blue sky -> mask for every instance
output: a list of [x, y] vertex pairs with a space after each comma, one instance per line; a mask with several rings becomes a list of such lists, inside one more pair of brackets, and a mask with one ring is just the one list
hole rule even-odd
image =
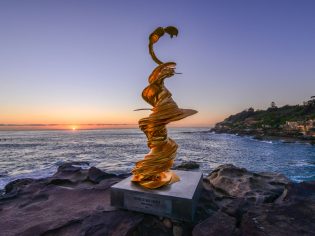
[[180, 107], [197, 109], [200, 113], [178, 123], [185, 125], [200, 125], [209, 126], [231, 114], [235, 113], [251, 106], [258, 109], [267, 108], [273, 100], [278, 106], [289, 104], [298, 104], [315, 94], [315, 2], [310, 0], [294, 1], [269, 0], [233, 1], [96, 1], [21, 1], [9, 0], [0, 2], [0, 27], [1, 31], [0, 44], [0, 123], [81, 123], [121, 123], [136, 124], [138, 119], [147, 115], [147, 112], [133, 112], [137, 108], [150, 107], [141, 98], [141, 92], [147, 85], [147, 78], [156, 65], [149, 56], [147, 47], [149, 34], [158, 26], [175, 25], [179, 30], [178, 38], [163, 37], [155, 46], [156, 55], [164, 61], [176, 61], [177, 71], [184, 73], [166, 81], [166, 85], [173, 95], [174, 99]]

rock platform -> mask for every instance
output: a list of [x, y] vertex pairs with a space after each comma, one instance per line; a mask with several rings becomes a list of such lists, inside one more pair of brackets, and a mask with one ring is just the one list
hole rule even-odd
[[52, 235], [70, 236], [77, 235], [120, 235], [136, 236], [141, 235], [177, 235], [212, 236], [216, 235], [225, 236], [229, 235], [242, 236], [286, 236], [315, 235], [315, 182], [292, 183], [285, 176], [275, 173], [254, 173], [247, 170], [230, 165], [221, 165], [203, 179], [203, 187], [196, 213], [195, 222], [190, 223], [155, 216], [117, 209], [110, 206], [110, 186], [122, 180], [126, 175], [119, 176], [106, 173], [94, 167], [83, 169], [72, 163], [68, 163], [60, 166], [53, 176], [41, 179], [22, 179], [11, 182], [5, 188], [5, 192], [0, 198], [0, 229], [1, 235], [10, 236], [16, 235], [31, 236], [41, 235], [45, 236]]

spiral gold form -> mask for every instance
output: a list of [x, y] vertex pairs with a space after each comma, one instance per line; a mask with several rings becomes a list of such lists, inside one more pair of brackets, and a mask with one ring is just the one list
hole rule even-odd
[[141, 186], [152, 189], [156, 188], [179, 181], [179, 177], [175, 173], [169, 170], [173, 164], [178, 146], [170, 137], [168, 139], [166, 125], [171, 122], [176, 121], [197, 113], [197, 111], [189, 109], [183, 109], [179, 108], [172, 98], [172, 94], [167, 89], [164, 85], [164, 80], [174, 75], [176, 63], [172, 62], [162, 63], [156, 56], [153, 50], [153, 44], [157, 42], [161, 36], [163, 36], [166, 31], [171, 37], [177, 36], [178, 30], [174, 27], [170, 26], [165, 28], [159, 27], [150, 35], [149, 51], [152, 58], [155, 62], [159, 64], [153, 71], [148, 79], [149, 85], [142, 91], [142, 98], [153, 107], [150, 116], [139, 120], [139, 127], [145, 134], [147, 138], [147, 142], [150, 152], [145, 156], [143, 160], [137, 162], [135, 167], [132, 171], [133, 176], [132, 181], [140, 184]]

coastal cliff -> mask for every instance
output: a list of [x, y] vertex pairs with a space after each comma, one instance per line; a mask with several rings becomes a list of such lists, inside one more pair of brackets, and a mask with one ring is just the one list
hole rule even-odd
[[16, 235], [115, 235], [209, 235], [234, 235], [238, 236], [261, 235], [289, 235], [315, 235], [315, 182], [292, 183], [284, 175], [275, 173], [254, 173], [247, 170], [230, 165], [219, 166], [203, 179], [203, 189], [200, 197], [194, 222], [188, 223], [173, 220], [114, 208], [110, 206], [110, 186], [126, 177], [106, 173], [94, 167], [83, 169], [76, 165], [80, 163], [68, 163], [60, 166], [57, 172], [51, 177], [40, 179], [22, 179], [14, 181], [6, 185], [5, 192], [0, 198], [0, 233], [7, 236]]
[[292, 106], [288, 105], [281, 107], [277, 107], [273, 102], [267, 110], [255, 110], [251, 108], [230, 116], [223, 121], [216, 124], [214, 128], [211, 130], [217, 133], [227, 133], [243, 135], [251, 135], [258, 139], [265, 139], [282, 138], [286, 141], [292, 141], [296, 140], [305, 141], [315, 144], [315, 99], [313, 96], [312, 99], [302, 104], [304, 105], [296, 105]]

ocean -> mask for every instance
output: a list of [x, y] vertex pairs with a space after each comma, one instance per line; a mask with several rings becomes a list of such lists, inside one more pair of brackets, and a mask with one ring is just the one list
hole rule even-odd
[[[39, 178], [51, 175], [56, 171], [59, 165], [66, 162], [81, 161], [90, 163], [82, 167], [95, 166], [109, 173], [130, 173], [136, 161], [141, 159], [149, 150], [146, 145], [146, 136], [138, 129], [107, 129], [103, 130], [47, 131], [0, 131], [0, 189], [4, 188], [7, 183], [18, 178]], [[201, 171], [206, 175], [219, 165], [229, 163], [253, 171], [264, 172], [269, 171], [282, 173], [295, 182], [315, 180], [315, 146], [305, 143], [287, 143], [280, 141], [262, 141], [256, 140], [251, 137], [244, 137], [228, 134], [214, 134], [203, 128], [169, 128], [169, 136], [179, 144], [175, 165], [183, 161], [195, 161], [199, 163]]]

